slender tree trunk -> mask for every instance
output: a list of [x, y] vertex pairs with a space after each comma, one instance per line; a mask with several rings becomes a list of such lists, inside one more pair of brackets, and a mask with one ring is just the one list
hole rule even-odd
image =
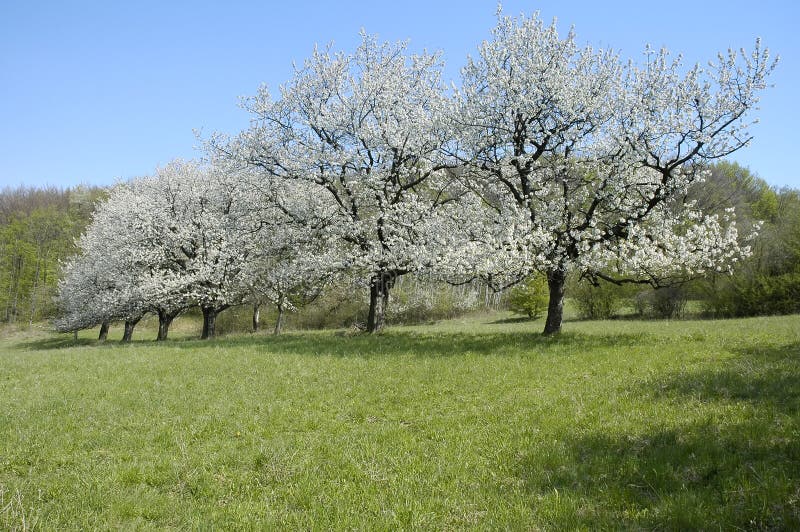
[[253, 304], [252, 328], [252, 330], [254, 333], [259, 331], [260, 327], [260, 303], [257, 302]]
[[384, 313], [382, 306], [383, 298], [378, 283], [373, 281], [373, 282], [370, 286], [370, 303], [367, 324], [367, 332], [372, 333], [380, 331], [383, 327]]
[[73, 331], [73, 339], [76, 343], [78, 340], [78, 331], [77, 329]]
[[99, 336], [98, 337], [98, 341], [102, 342], [106, 342], [108, 334], [110, 325], [108, 321], [103, 321], [100, 326]]
[[388, 306], [390, 289], [393, 284], [391, 274], [387, 272], [381, 272], [372, 278], [370, 286], [370, 304], [367, 325], [367, 332], [372, 333], [380, 332], [384, 328], [385, 318], [385, 313]]
[[220, 307], [201, 307], [203, 314], [203, 328], [201, 336], [201, 339], [207, 339], [214, 338], [216, 334], [215, 331], [215, 327], [216, 319], [219, 313], [228, 308], [228, 305], [224, 305]]
[[560, 333], [562, 324], [564, 295], [565, 291], [566, 275], [566, 271], [560, 269], [556, 269], [547, 272], [547, 276], [549, 292], [549, 299], [547, 315], [545, 326], [543, 333], [545, 335], [551, 335]]
[[[8, 290], [5, 300], [4, 320], [2, 321], [8, 322], [11, 320], [9, 319], [10, 313], [11, 289], [11, 279], [9, 276], [8, 286]], [[2, 268], [2, 264], [0, 264], [0, 268]]]
[[11, 311], [9, 321], [15, 322], [18, 315], [18, 304], [20, 288], [23, 261], [22, 257], [17, 257], [15, 262], [16, 268], [16, 274], [14, 278], [14, 287]]
[[124, 343], [131, 343], [132, 339], [133, 332], [136, 325], [139, 321], [138, 317], [137, 319], [131, 320], [126, 320], [124, 326], [124, 330], [123, 337], [121, 341]]
[[277, 307], [278, 312], [274, 331], [274, 335], [279, 335], [282, 330], [284, 315], [284, 303], [282, 295], [278, 300]]
[[29, 322], [29, 326], [33, 325], [36, 309], [36, 303], [39, 279], [41, 267], [41, 260], [37, 249], [37, 255], [36, 268], [32, 287], [30, 297], [30, 305]]
[[6, 322], [10, 322], [10, 310], [11, 296], [10, 298], [11, 290], [11, 286], [9, 282], [9, 292], [7, 298], [6, 296], [5, 315], [4, 321]]

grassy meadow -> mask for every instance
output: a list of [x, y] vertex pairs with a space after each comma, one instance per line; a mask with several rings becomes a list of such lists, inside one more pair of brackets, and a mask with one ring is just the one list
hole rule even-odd
[[796, 529], [800, 527], [800, 316], [718, 321], [648, 321], [566, 322], [561, 337], [543, 338], [541, 322], [516, 321], [492, 314], [415, 327], [395, 327], [378, 336], [353, 335], [346, 331], [292, 332], [282, 336], [233, 335], [206, 342], [192, 339], [195, 324], [178, 325], [165, 344], [152, 343], [150, 331], [137, 331], [133, 344], [95, 343], [93, 330], [78, 338], [39, 331], [7, 332], [0, 344], [0, 529], [279, 529], [599, 529]]

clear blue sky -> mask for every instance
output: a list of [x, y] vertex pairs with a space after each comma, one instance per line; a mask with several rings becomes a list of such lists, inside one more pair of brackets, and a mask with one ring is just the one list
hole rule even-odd
[[[300, 0], [281, 2], [228, 0], [224, 2], [0, 0], [0, 186], [102, 184], [149, 173], [174, 157], [198, 157], [193, 129], [234, 133], [248, 126], [249, 115], [238, 107], [238, 97], [253, 94], [262, 82], [274, 89], [291, 76], [293, 61], [301, 62], [317, 43], [334, 42], [337, 48], [352, 50], [361, 27], [385, 40], [410, 39], [412, 49], [443, 50], [449, 79], [457, 80], [460, 67], [493, 27], [496, 1], [432, 0], [315, 2]], [[566, 0], [542, 2], [508, 0], [502, 4], [509, 15], [538, 10], [547, 21], [556, 16], [563, 34], [574, 24], [579, 42], [621, 50], [624, 55], [640, 58], [645, 43], [683, 53], [689, 62], [706, 61], [730, 46], [751, 48], [756, 36], [783, 59], [772, 79], [776, 86], [763, 95], [754, 144], [731, 157], [774, 185], [800, 188], [800, 170], [797, 163], [798, 87], [800, 83], [800, 10], [794, 0], [770, 1], [572, 1]]]

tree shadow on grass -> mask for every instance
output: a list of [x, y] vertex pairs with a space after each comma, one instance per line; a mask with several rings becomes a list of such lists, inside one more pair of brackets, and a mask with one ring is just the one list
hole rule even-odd
[[[552, 439], [567, 442], [543, 452], [541, 447], [525, 453], [518, 464], [521, 479], [533, 500], [544, 501], [545, 517], [553, 528], [595, 528], [694, 529], [800, 529], [800, 417], [800, 342], [778, 346], [744, 347], [734, 351], [737, 356], [716, 367], [691, 368], [630, 385], [631, 395], [645, 402], [667, 402], [673, 412], [706, 412], [706, 421], [684, 423], [677, 427], [651, 428], [661, 423], [657, 418], [641, 429], [624, 434], [587, 433], [560, 434]], [[562, 498], [553, 501], [554, 493]]]
[[800, 413], [800, 342], [776, 346], [734, 348], [735, 358], [718, 367], [697, 369], [691, 368], [667, 375], [658, 381], [639, 384], [637, 392], [659, 399], [681, 400], [688, 398], [703, 402], [722, 401], [745, 401], [755, 404], [767, 404], [780, 411], [795, 414]]
[[518, 462], [519, 475], [532, 501], [532, 509], [553, 529], [575, 528], [648, 529], [799, 529], [800, 523], [800, 443], [769, 427], [769, 423], [756, 420], [733, 425], [719, 426], [713, 423], [685, 425], [677, 428], [622, 435], [596, 434], [577, 436], [556, 452], [544, 452], [540, 449], [532, 450]]
[[800, 366], [800, 342], [796, 342], [788, 344], [773, 346], [740, 347], [732, 349], [736, 354], [743, 358], [767, 360], [768, 361], [782, 361], [790, 363], [793, 362], [795, 365]]
[[[510, 332], [473, 334], [461, 333], [435, 333], [431, 334], [401, 331], [374, 335], [341, 336], [333, 334], [302, 334], [294, 333], [276, 337], [256, 336], [220, 339], [216, 341], [231, 346], [244, 347], [271, 352], [310, 356], [366, 357], [404, 355], [414, 355], [420, 357], [461, 357], [467, 355], [484, 355], [488, 356], [517, 355], [524, 353], [580, 354], [595, 349], [629, 347], [652, 344], [652, 337], [646, 334], [626, 334], [592, 335], [567, 332], [550, 338], [534, 332], [520, 333]], [[171, 345], [184, 349], [201, 349], [211, 344], [203, 341], [182, 341]]]
[[485, 323], [492, 324], [506, 324], [529, 323], [533, 323], [541, 320], [538, 318], [530, 318], [526, 316], [514, 316], [516, 317], [503, 318], [491, 321]]
[[32, 351], [37, 350], [53, 350], [96, 345], [98, 344], [97, 340], [85, 338], [74, 339], [71, 335], [59, 335], [57, 336], [23, 341], [16, 344], [20, 349]]
[[148, 345], [173, 349], [198, 350], [221, 346], [251, 348], [255, 351], [262, 351], [312, 356], [367, 357], [401, 355], [415, 355], [421, 357], [460, 357], [466, 355], [506, 355], [526, 353], [580, 354], [593, 349], [644, 346], [653, 344], [653, 336], [644, 333], [599, 335], [595, 334], [567, 333], [548, 337], [536, 332], [467, 333], [419, 333], [402, 331], [373, 335], [343, 335], [324, 332], [292, 333], [279, 336], [254, 335], [248, 336], [222, 337], [210, 340], [190, 339], [171, 339], [164, 342], [155, 342], [148, 339], [136, 340], [127, 344], [111, 341], [102, 344], [96, 340], [81, 338], [76, 341], [72, 337], [62, 336], [20, 342], [15, 345], [24, 350], [56, 350], [82, 346], [121, 348], [133, 345]]

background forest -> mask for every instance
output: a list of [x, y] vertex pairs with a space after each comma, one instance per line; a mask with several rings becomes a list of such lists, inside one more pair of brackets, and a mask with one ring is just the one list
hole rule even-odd
[[32, 323], [54, 317], [54, 300], [62, 261], [75, 253], [74, 241], [83, 232], [90, 221], [94, 205], [105, 193], [101, 187], [79, 187], [67, 189], [47, 188], [4, 188], [0, 194], [0, 298], [0, 319], [7, 323]]

